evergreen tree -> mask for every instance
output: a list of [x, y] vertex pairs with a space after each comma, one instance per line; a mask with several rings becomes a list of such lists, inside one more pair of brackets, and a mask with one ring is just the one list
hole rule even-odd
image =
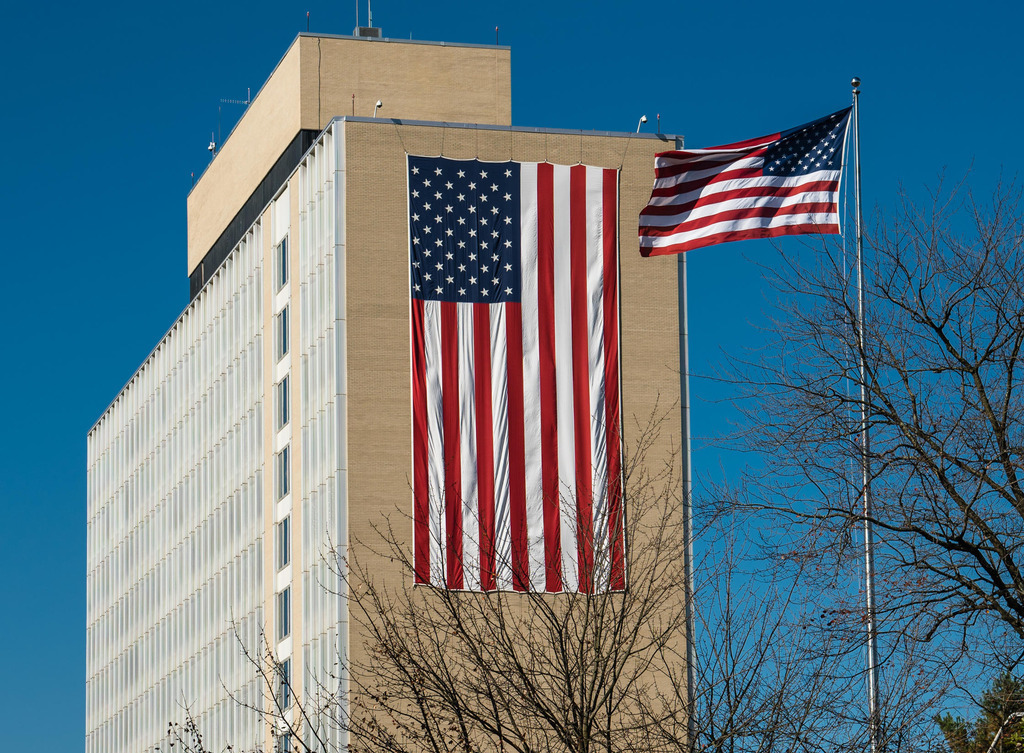
[[990, 689], [983, 694], [979, 705], [980, 715], [973, 721], [947, 714], [935, 717], [951, 753], [987, 753], [1001, 726], [1005, 725], [994, 753], [1024, 753], [1024, 718], [1009, 718], [1016, 713], [1024, 713], [1024, 680], [1005, 672], [995, 678]]

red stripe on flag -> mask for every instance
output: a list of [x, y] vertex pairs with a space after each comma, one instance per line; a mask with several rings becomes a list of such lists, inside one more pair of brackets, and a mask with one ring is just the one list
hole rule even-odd
[[840, 233], [839, 224], [796, 224], [774, 227], [764, 227], [745, 230], [732, 231], [698, 237], [682, 243], [658, 247], [641, 247], [641, 255], [645, 257], [674, 254], [721, 243], [742, 240], [776, 237], [790, 235], [819, 233], [817, 234]]
[[699, 177], [688, 181], [677, 183], [664, 182], [659, 179], [652, 191], [652, 197], [670, 197], [718, 183], [735, 180], [764, 177], [762, 167], [748, 167], [726, 170], [709, 177]]
[[526, 509], [525, 460], [525, 438], [523, 396], [523, 352], [521, 303], [509, 302], [505, 304], [506, 338], [509, 476], [510, 531], [511, 535], [513, 589], [519, 591], [530, 590], [529, 576]]
[[490, 310], [487, 304], [473, 304], [475, 399], [479, 520], [480, 581], [482, 590], [492, 590], [496, 589], [495, 572], [495, 527], [493, 437], [491, 375]]
[[572, 342], [573, 414], [576, 486], [575, 490], [577, 514], [577, 543], [579, 591], [592, 592], [593, 543], [591, 425], [589, 381], [589, 333], [587, 289], [587, 247], [586, 166], [578, 165], [570, 169], [570, 259], [571, 279], [570, 302]]
[[729, 164], [742, 161], [747, 162], [752, 159], [763, 157], [768, 149], [758, 149], [745, 152], [733, 152], [716, 155], [713, 160], [709, 154], [707, 157], [664, 164], [656, 164], [655, 172], [656, 184], [670, 185], [676, 188], [685, 187], [694, 181], [708, 181], [707, 174], [704, 178], [694, 177], [690, 182], [676, 183], [670, 179], [693, 172], [704, 172], [712, 175], [716, 175], [710, 171], [719, 170], [718, 175], [726, 175], [730, 178], [743, 177], [752, 177], [761, 175], [762, 167], [736, 166], [729, 168]]
[[795, 215], [824, 214], [838, 215], [838, 206], [830, 202], [809, 202], [776, 207], [772, 206], [758, 206], [720, 211], [710, 215], [689, 220], [683, 220], [674, 226], [656, 227], [646, 226], [642, 228], [643, 235], [649, 237], [668, 237], [725, 222], [747, 219], [763, 218], [768, 219]]
[[604, 324], [605, 413], [608, 491], [608, 537], [606, 555], [610, 557], [610, 588], [621, 591], [625, 587], [624, 542], [621, 478], [620, 429], [618, 302], [617, 205], [617, 173], [609, 169], [604, 176], [603, 218], [603, 288]]
[[424, 335], [424, 302], [420, 299], [412, 298], [411, 305], [412, 380], [413, 414], [413, 448], [414, 526], [414, 566], [416, 583], [430, 583], [430, 549], [428, 459], [428, 443], [426, 395], [426, 365]]
[[714, 152], [703, 154], [678, 152], [669, 154], [673, 156], [658, 155], [655, 161], [655, 178], [672, 177], [690, 169], [696, 169], [711, 168], [723, 165], [736, 160], [737, 156], [736, 152]]
[[461, 589], [463, 585], [463, 563], [460, 422], [459, 362], [458, 355], [459, 342], [457, 304], [452, 302], [441, 302], [441, 331], [442, 397], [445, 490], [447, 584], [449, 588]]
[[699, 156], [701, 152], [728, 151], [734, 151], [761, 146], [766, 146], [779, 139], [783, 135], [779, 132], [773, 134], [744, 140], [727, 144], [704, 148], [699, 150], [677, 150], [662, 152], [655, 155], [656, 159], [688, 158], [692, 156]]
[[684, 203], [674, 204], [650, 205], [641, 211], [641, 216], [658, 216], [682, 214], [696, 208], [744, 198], [779, 197], [788, 197], [807, 192], [829, 192], [837, 190], [838, 180], [823, 180], [787, 186], [767, 185], [742, 188], [701, 195], [697, 198]]
[[537, 167], [538, 249], [538, 308], [540, 371], [540, 396], [543, 506], [546, 591], [562, 591], [559, 496], [557, 417], [557, 397], [555, 367], [554, 294], [554, 218], [553, 165], [541, 162]]

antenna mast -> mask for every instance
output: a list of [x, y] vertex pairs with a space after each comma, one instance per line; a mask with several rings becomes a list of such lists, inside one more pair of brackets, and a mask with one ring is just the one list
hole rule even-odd
[[218, 106], [217, 131], [217, 143], [221, 142], [221, 114], [223, 104], [230, 104], [246, 106], [247, 107], [251, 102], [251, 87], [247, 87], [247, 96], [245, 101], [234, 99], [230, 99], [220, 98]]

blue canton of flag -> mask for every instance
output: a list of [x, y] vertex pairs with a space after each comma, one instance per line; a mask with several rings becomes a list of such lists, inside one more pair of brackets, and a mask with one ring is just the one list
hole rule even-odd
[[408, 161], [409, 219], [411, 242], [411, 296], [424, 300], [477, 303], [497, 303], [521, 300], [520, 270], [521, 245], [519, 236], [520, 174], [518, 163], [488, 163], [411, 156]]
[[839, 170], [842, 165], [842, 148], [846, 133], [848, 112], [844, 110], [804, 126], [781, 132], [781, 138], [766, 150], [764, 173], [772, 175], [804, 175], [820, 170]]

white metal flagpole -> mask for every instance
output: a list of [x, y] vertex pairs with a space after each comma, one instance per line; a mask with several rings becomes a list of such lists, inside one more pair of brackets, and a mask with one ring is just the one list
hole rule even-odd
[[694, 615], [693, 530], [689, 372], [688, 357], [687, 282], [686, 260], [687, 253], [678, 253], [678, 298], [679, 320], [680, 383], [682, 443], [681, 480], [683, 499], [684, 571], [686, 582], [685, 589], [687, 713], [687, 745], [690, 751], [696, 750], [696, 730], [694, 709], [695, 697], [695, 622]]
[[859, 108], [860, 78], [854, 77], [851, 82], [853, 93], [856, 239], [858, 287], [858, 323], [857, 338], [859, 354], [861, 489], [863, 516], [866, 607], [868, 682], [869, 737], [871, 753], [880, 753], [879, 678], [875, 586], [875, 573], [873, 551], [872, 504], [870, 481], [867, 374], [865, 336], [865, 292], [863, 250], [859, 126]]

